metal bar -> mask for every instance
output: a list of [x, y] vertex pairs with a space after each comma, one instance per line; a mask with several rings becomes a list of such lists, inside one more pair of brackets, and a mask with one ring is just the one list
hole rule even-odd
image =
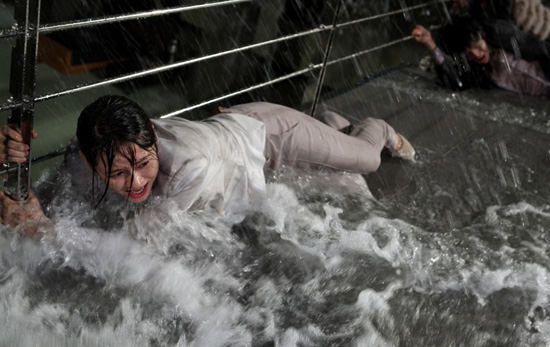
[[400, 39], [392, 41], [382, 45], [365, 50], [356, 53], [340, 58], [333, 60], [327, 63], [329, 66], [349, 59], [375, 51], [384, 48], [403, 42], [413, 39], [413, 37], [411, 36], [407, 36]]
[[407, 6], [404, 0], [399, 0], [399, 3], [401, 7], [404, 12], [402, 12], [406, 22], [411, 22], [412, 20], [409, 8], [407, 8]]
[[[176, 111], [162, 116], [159, 118], [168, 118], [174, 116], [202, 107], [206, 105], [255, 90], [267, 86], [286, 80], [319, 68], [323, 65], [321, 63], [316, 65], [312, 65], [305, 69], [299, 70], [287, 75], [279, 77], [276, 79], [259, 84], [213, 99]], [[62, 148], [32, 159], [31, 162], [34, 164], [66, 154], [66, 148]], [[0, 176], [16, 169], [14, 168], [7, 168], [9, 169], [0, 170]]]
[[15, 109], [18, 108], [22, 108], [24, 104], [22, 103], [9, 102], [1, 105], [0, 106], [0, 112], [2, 112]]
[[[322, 68], [325, 64], [323, 63], [309, 65], [309, 67], [281, 77], [259, 84], [222, 96], [191, 106], [161, 116], [160, 118], [167, 118], [179, 115], [184, 113], [210, 104], [219, 101], [242, 94], [286, 80], [311, 71]], [[329, 61], [326, 64], [328, 66], [368, 53], [400, 43], [410, 40], [414, 37], [410, 36], [406, 36], [406, 37], [363, 51], [344, 57]]]
[[[318, 64], [310, 65], [308, 68], [302, 69], [286, 75], [255, 85], [249, 87], [229, 94], [205, 101], [161, 116], [159, 118], [167, 118], [179, 115], [210, 104], [236, 96], [247, 93], [251, 91], [275, 84], [280, 82], [312, 71], [321, 68], [324, 64], [320, 63]], [[412, 39], [412, 36], [408, 36], [401, 39], [393, 41], [384, 45], [376, 47], [334, 60], [328, 61], [326, 65], [328, 66], [365, 54], [402, 42]], [[46, 160], [66, 153], [64, 149], [60, 149], [32, 160], [33, 163]], [[5, 174], [5, 170], [0, 172], [0, 175]]]
[[162, 116], [159, 118], [167, 118], [179, 115], [184, 113], [210, 104], [219, 101], [255, 90], [264, 87], [298, 76], [311, 71], [315, 69], [321, 68], [322, 64], [317, 64], [315, 65], [311, 65], [307, 68], [296, 71], [290, 74], [285, 75], [269, 81], [262, 83], [225, 95], [209, 100], [202, 102], [198, 104], [169, 113]]
[[320, 72], [318, 82], [316, 88], [315, 94], [310, 113], [310, 116], [314, 117], [317, 104], [319, 100], [321, 91], [324, 81], [326, 71], [327, 63], [332, 47], [333, 40], [339, 14], [342, 3], [342, 0], [338, 0], [338, 3], [334, 14], [331, 31], [330, 30], [329, 36], [325, 50], [323, 61], [323, 66]]
[[[38, 96], [34, 102], [38, 102], [86, 90], [127, 81], [163, 72], [215, 58], [260, 47], [309, 35], [327, 30], [333, 30], [333, 25], [323, 25], [318, 28], [313, 29], [294, 34], [241, 47], [201, 57], [166, 65], [159, 67], [141, 71], [117, 77], [83, 85], [49, 94]], [[388, 15], [404, 12], [404, 10], [421, 8], [436, 3], [442, 3], [450, 0], [439, 0], [428, 3], [411, 7], [407, 9], [403, 9], [385, 14], [366, 18], [354, 21], [342, 23], [338, 25], [340, 27], [359, 23]]]
[[105, 80], [98, 82], [81, 85], [74, 88], [61, 91], [55, 93], [38, 96], [34, 102], [38, 102], [70, 94], [103, 86], [105, 86], [130, 80], [167, 71], [188, 65], [235, 53], [260, 47], [279, 42], [304, 36], [331, 29], [331, 26], [326, 27], [322, 27], [318, 28], [262, 42], [209, 55], [184, 61], [158, 67]]
[[36, 157], [31, 160], [33, 164], [36, 164], [44, 161], [50, 159], [63, 155], [67, 152], [66, 147], [64, 147], [53, 151], [40, 156]]
[[[160, 10], [145, 11], [140, 13], [123, 15], [69, 22], [53, 24], [47, 24], [40, 27], [39, 32], [45, 33], [79, 28], [112, 23], [143, 18], [151, 17], [187, 11], [205, 8], [227, 5], [244, 2], [250, 2], [255, 0], [230, 0], [218, 2], [191, 6], [183, 6]], [[357, 24], [363, 22], [385, 17], [429, 6], [438, 3], [443, 5], [451, 0], [438, 0], [398, 10], [347, 22], [339, 23], [340, 27]], [[0, 29], [0, 39], [23, 35], [23, 31], [11, 28]]]
[[22, 31], [16, 29], [18, 28], [9, 28], [5, 29], [0, 29], [0, 39], [8, 38], [22, 35], [25, 33]]
[[445, 18], [446, 16], [448, 22], [451, 22], [452, 20], [451, 16], [447, 8], [447, 7], [444, 2], [441, 2], [441, 6], [445, 15]]
[[[332, 30], [334, 26], [322, 26], [318, 28], [259, 43], [206, 56], [135, 73], [104, 81], [81, 86], [56, 93], [40, 96], [34, 100], [37, 102], [64, 95], [101, 86], [125, 81], [173, 69], [194, 63], [211, 59], [234, 53], [300, 37], [327, 30]], [[405, 41], [410, 40], [412, 36], [408, 36], [398, 40], [344, 57], [326, 62], [327, 63], [312, 65], [305, 69], [299, 70], [293, 73], [259, 84], [219, 97], [164, 115], [160, 118], [165, 118], [175, 116], [204, 106], [209, 104], [242, 94], [292, 78], [325, 66], [328, 66]], [[350, 22], [340, 23], [339, 27], [350, 25], [382, 17], [401, 13], [407, 10], [422, 8], [437, 3], [442, 4], [450, 0], [444, 0], [440, 1], [436, 1], [399, 10]], [[0, 111], [20, 107], [22, 103], [0, 105]], [[58, 151], [47, 154], [41, 157], [41, 161], [63, 154]], [[33, 163], [39, 158], [31, 160]], [[52, 25], [51, 30], [56, 29]], [[4, 172], [0, 170], [0, 175]]]
[[[32, 165], [38, 164], [39, 163], [65, 154], [66, 152], [66, 148], [61, 148], [56, 150], [34, 158], [31, 161]], [[16, 167], [12, 167], [0, 170], [0, 176], [7, 174], [16, 170]]]
[[[152, 17], [176, 13], [200, 9], [254, 1], [252, 0], [229, 0], [227, 1], [223, 1], [198, 5], [173, 7], [172, 8], [146, 11], [133, 14], [128, 14], [116, 16], [112, 16], [101, 18], [89, 19], [52, 24], [47, 24], [39, 27], [40, 33], [46, 33], [79, 28], [112, 23], [125, 21]], [[1, 39], [24, 35], [24, 32], [17, 27], [0, 29], [0, 39]]]
[[[14, 102], [23, 104], [20, 108], [15, 108], [8, 120], [8, 124], [20, 129], [23, 141], [30, 146], [33, 127], [34, 113], [34, 97], [36, 81], [36, 71], [38, 40], [38, 32], [40, 13], [40, 0], [15, 0], [14, 15], [17, 25], [23, 28], [25, 35], [17, 37], [17, 41], [12, 51], [10, 89]], [[13, 199], [18, 201], [25, 200], [28, 196], [31, 184], [30, 177], [31, 164], [29, 155], [25, 163], [10, 163], [9, 167], [15, 166], [15, 170], [8, 173], [4, 188], [5, 193]]]
[[386, 17], [410, 11], [434, 5], [435, 4], [443, 4], [451, 0], [436, 0], [429, 2], [413, 6], [406, 8], [385, 13], [372, 16], [359, 19], [342, 23], [339, 24], [339, 27], [343, 27], [353, 25], [372, 20]]
[[43, 33], [79, 28], [106, 24], [131, 20], [147, 18], [177, 13], [194, 10], [234, 4], [254, 1], [252, 0], [226, 0], [228, 1], [223, 1], [187, 6], [181, 6], [164, 9], [138, 12], [138, 13], [120, 15], [110, 16], [101, 18], [89, 19], [77, 21], [54, 24], [48, 24], [40, 27], [40, 32]]

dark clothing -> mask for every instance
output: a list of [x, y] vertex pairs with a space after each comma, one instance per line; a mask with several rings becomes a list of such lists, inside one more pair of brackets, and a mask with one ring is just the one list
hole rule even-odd
[[446, 87], [456, 90], [466, 89], [472, 87], [488, 88], [494, 86], [507, 90], [529, 95], [542, 96], [550, 97], [550, 82], [546, 79], [539, 63], [535, 61], [529, 62], [501, 49], [491, 52], [491, 58], [488, 64], [482, 65], [472, 63], [468, 63], [464, 57], [452, 58], [443, 54], [438, 47], [433, 53], [437, 74]]
[[451, 56], [444, 53], [438, 48], [432, 53], [435, 65], [435, 69], [439, 79], [444, 86], [452, 90], [463, 90], [471, 88], [489, 89], [495, 87], [495, 85], [487, 76], [482, 66], [475, 64], [470, 64], [467, 60], [464, 54], [460, 54], [456, 53]]
[[[484, 38], [488, 45], [494, 49], [491, 53], [491, 61], [486, 66], [468, 62], [463, 52], [445, 52], [449, 55], [444, 55], [442, 51], [438, 49], [433, 52], [436, 71], [440, 79], [445, 86], [454, 90], [461, 90], [473, 87], [484, 88], [498, 87], [531, 95], [543, 95], [548, 96], [548, 81], [550, 81], [550, 40], [541, 41], [535, 34], [520, 30], [514, 21], [513, 14], [514, 0], [471, 0], [469, 10], [470, 16], [480, 24], [484, 33]], [[444, 49], [448, 46], [445, 42], [439, 42], [438, 46]]]

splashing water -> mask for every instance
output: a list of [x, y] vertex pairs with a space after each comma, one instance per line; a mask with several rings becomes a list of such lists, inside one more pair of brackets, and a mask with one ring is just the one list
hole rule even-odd
[[[429, 232], [401, 220], [389, 218], [387, 208], [372, 198], [361, 176], [342, 173], [311, 173], [284, 171], [269, 177], [268, 199], [260, 204], [241, 223], [233, 224], [222, 218], [204, 213], [181, 213], [166, 206], [170, 220], [151, 232], [151, 242], [139, 242], [122, 231], [109, 233], [85, 232], [76, 227], [75, 216], [70, 213], [61, 218], [61, 230], [57, 241], [36, 242], [4, 232], [0, 238], [1, 261], [0, 266], [0, 341], [5, 345], [155, 346], [160, 345], [187, 346], [334, 346], [467, 345], [471, 346], [545, 344], [550, 340], [550, 327], [546, 319], [550, 283], [545, 226], [550, 224], [549, 206], [538, 207], [525, 203], [488, 208], [477, 224], [443, 233]], [[529, 215], [530, 226], [521, 231], [529, 235], [517, 240], [517, 249], [505, 241], [516, 236], [521, 215]]]

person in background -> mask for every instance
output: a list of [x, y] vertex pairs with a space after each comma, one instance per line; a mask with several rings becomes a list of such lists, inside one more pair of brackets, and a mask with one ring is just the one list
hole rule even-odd
[[537, 60], [529, 61], [518, 57], [511, 52], [490, 46], [485, 39], [485, 31], [476, 21], [468, 17], [458, 17], [441, 29], [441, 40], [446, 52], [452, 52], [452, 57], [444, 52], [436, 43], [429, 31], [421, 25], [417, 25], [412, 32], [413, 39], [425, 46], [433, 58], [437, 75], [445, 86], [454, 90], [460, 90], [472, 87], [488, 88], [496, 86], [503, 89], [529, 95], [550, 97], [550, 83], [544, 72], [541, 64]]
[[[363, 174], [376, 171], [381, 163], [380, 153], [385, 147], [393, 156], [406, 160], [414, 160], [415, 151], [411, 144], [383, 120], [368, 118], [354, 126], [338, 113], [327, 110], [320, 116], [338, 130], [292, 108], [264, 102], [249, 103], [220, 109], [221, 113], [202, 121], [192, 121], [180, 118], [151, 119], [137, 103], [122, 96], [110, 95], [100, 98], [86, 107], [79, 116], [76, 135], [77, 145], [69, 151], [65, 164], [75, 181], [69, 187], [91, 189], [92, 194], [76, 194], [80, 196], [91, 196], [94, 201], [88, 201], [91, 207], [100, 205], [109, 192], [138, 209], [137, 218], [150, 219], [152, 197], [168, 198], [182, 211], [207, 210], [230, 213], [241, 211], [247, 207], [252, 198], [265, 194], [264, 169], [276, 170], [284, 166], [302, 169], [320, 169], [341, 170]], [[47, 233], [55, 233], [55, 222], [46, 217], [36, 194], [32, 192], [25, 203], [15, 202], [0, 191], [1, 219], [4, 224], [31, 237], [38, 238]], [[22, 144], [18, 132], [6, 126], [2, 130], [4, 160], [22, 162], [28, 154], [28, 146]], [[107, 209], [116, 209], [106, 198]]]
[[466, 9], [466, 14], [480, 24], [483, 29], [487, 44], [494, 48], [500, 48], [512, 53], [517, 57], [529, 61], [539, 61], [547, 79], [550, 79], [550, 65], [548, 57], [550, 49], [550, 0], [454, 0], [451, 7]]

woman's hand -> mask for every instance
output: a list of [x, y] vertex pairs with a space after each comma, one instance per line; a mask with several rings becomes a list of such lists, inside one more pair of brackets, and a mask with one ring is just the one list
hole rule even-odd
[[[45, 217], [42, 208], [38, 199], [34, 192], [30, 191], [29, 196], [25, 201], [16, 201], [7, 196], [4, 192], [0, 191], [0, 202], [1, 214], [0, 221], [13, 231], [17, 231], [29, 237], [36, 239], [40, 239], [45, 232], [49, 232], [49, 228], [52, 223]], [[45, 230], [41, 230], [38, 234], [38, 229], [39, 225], [49, 227]]]
[[[8, 125], [4, 125], [0, 131], [0, 163], [5, 163], [9, 162], [22, 163], [26, 162], [26, 159], [29, 154], [29, 145], [24, 143], [23, 142], [23, 138], [20, 133], [20, 131]], [[38, 134], [34, 131], [32, 131], [32, 139], [37, 138]]]
[[437, 47], [435, 43], [429, 30], [428, 30], [424, 27], [420, 25], [416, 25], [412, 32], [412, 35], [415, 41], [424, 45], [430, 52], [434, 51]]

